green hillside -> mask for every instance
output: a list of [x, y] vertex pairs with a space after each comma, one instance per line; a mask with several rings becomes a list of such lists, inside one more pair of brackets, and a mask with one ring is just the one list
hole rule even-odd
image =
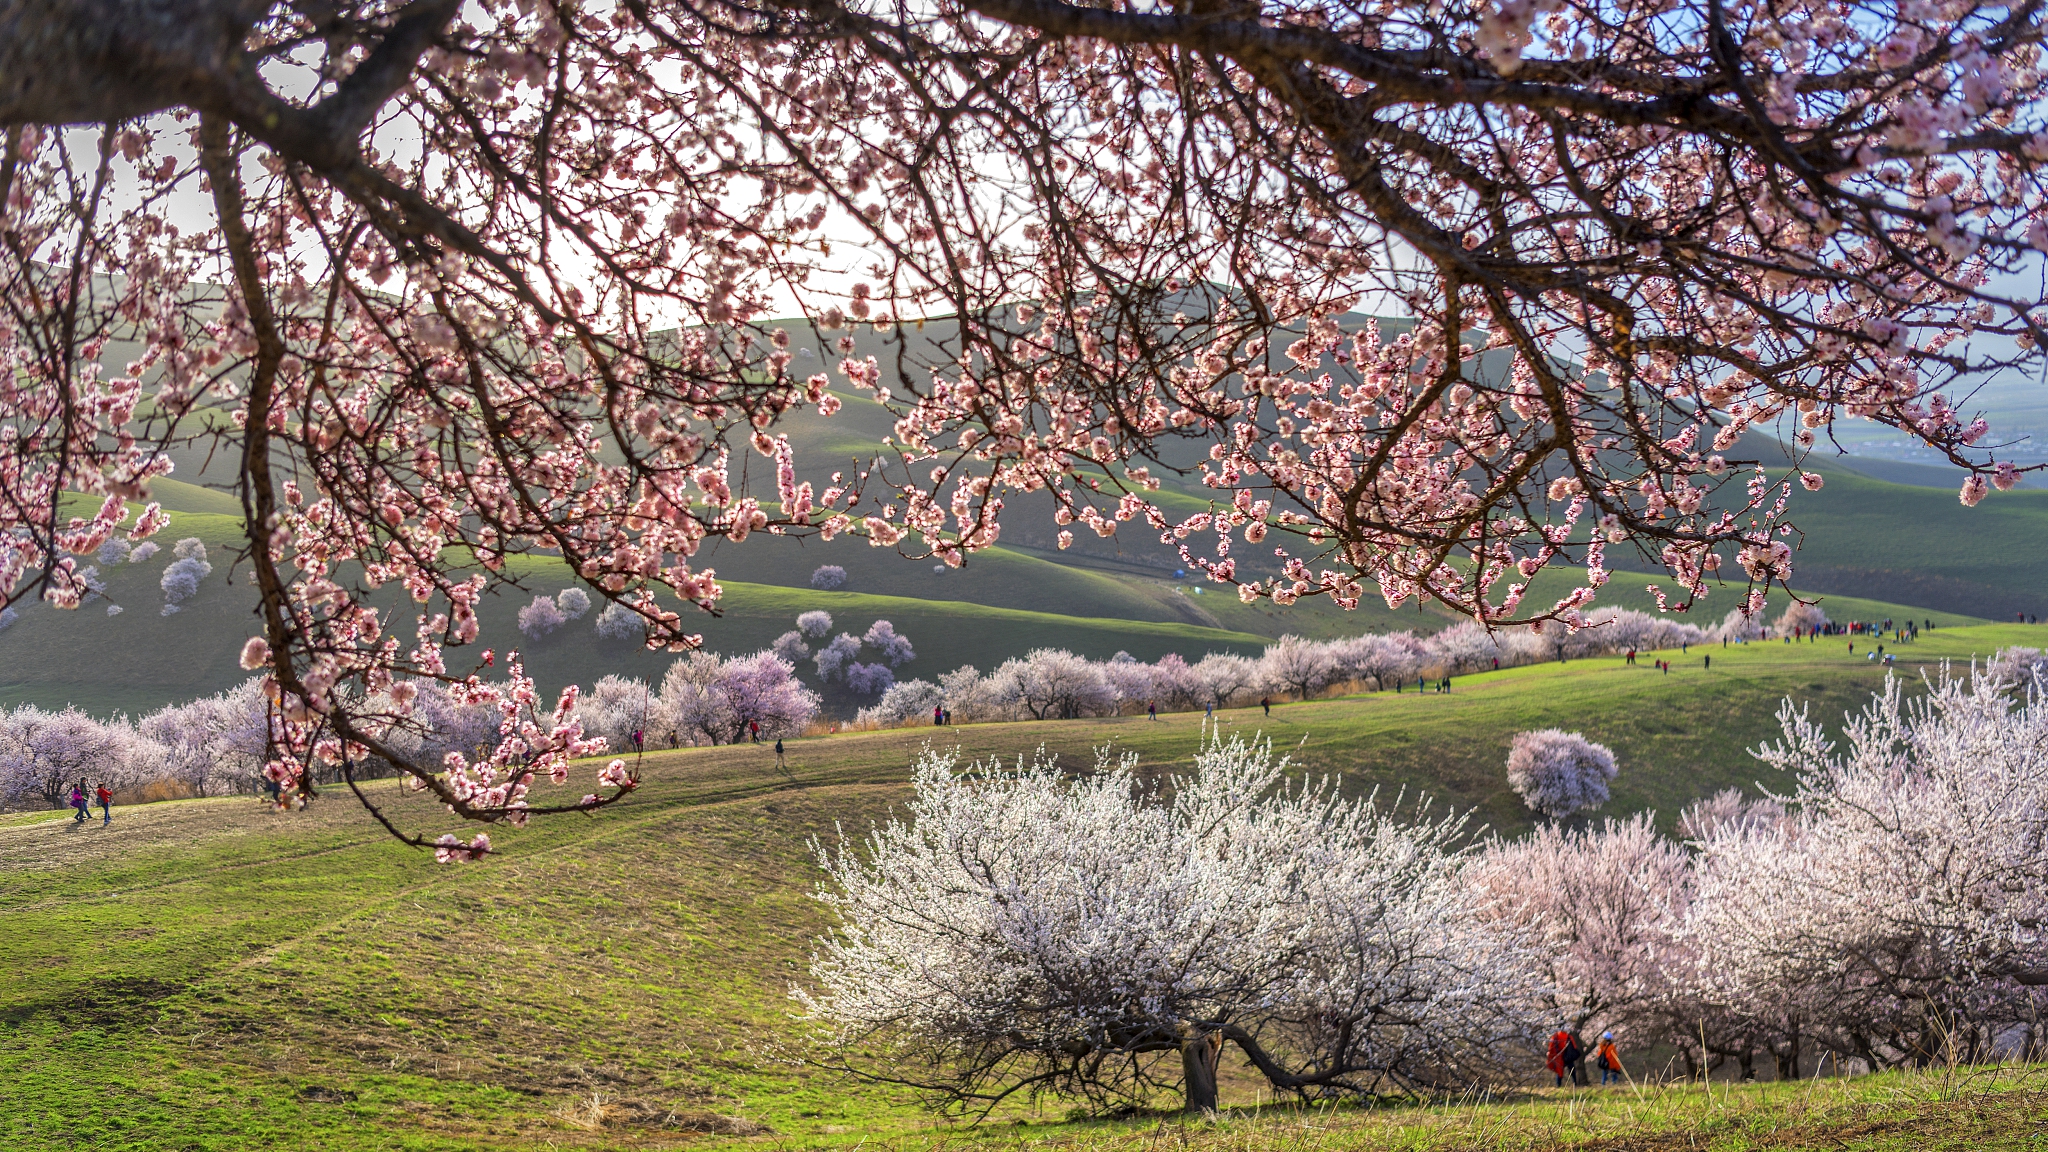
[[[279, 815], [246, 798], [117, 808], [111, 827], [74, 829], [60, 812], [0, 818], [0, 1019], [0, 1148], [257, 1149], [631, 1147], [766, 1124], [776, 1147], [938, 1138], [929, 1119], [898, 1091], [853, 1084], [812, 1064], [786, 992], [803, 978], [807, 941], [823, 928], [806, 839], [861, 830], [903, 798], [908, 765], [924, 742], [1009, 756], [1042, 742], [1079, 765], [1103, 742], [1137, 751], [1151, 773], [1187, 763], [1201, 717], [1175, 714], [1155, 723], [1140, 718], [863, 733], [792, 742], [787, 777], [754, 745], [651, 755], [642, 765], [647, 787], [615, 810], [493, 832], [503, 852], [478, 866], [440, 867], [382, 835], [344, 793], [329, 793], [305, 813]], [[1772, 731], [1771, 714], [1787, 693], [1835, 716], [1880, 684], [1877, 668], [1831, 644], [1758, 644], [1679, 655], [1673, 674], [1608, 658], [1460, 678], [1450, 695], [1384, 694], [1219, 714], [1224, 728], [1266, 732], [1313, 770], [1341, 773], [1348, 789], [1431, 797], [1512, 833], [1528, 822], [1500, 779], [1507, 741], [1517, 729], [1558, 723], [1615, 746], [1622, 768], [1608, 814], [1654, 806], [1666, 824], [1684, 802], [1724, 786], [1780, 785], [1742, 750]], [[1984, 626], [1940, 631], [1904, 651], [1913, 666], [2040, 639], [2048, 628]], [[1002, 1127], [955, 1134], [981, 1141], [1029, 1134], [1068, 1141], [1118, 1129], [1059, 1127], [1063, 1104], [1008, 1109]], [[380, 781], [370, 788], [405, 826], [439, 832], [446, 815]], [[1255, 1088], [1235, 1080], [1225, 1103], [1252, 1105]]]
[[[157, 585], [167, 552], [145, 565], [124, 564], [107, 572], [108, 599], [69, 613], [30, 604], [0, 639], [0, 703], [76, 704], [96, 713], [137, 712], [233, 686], [250, 675], [238, 667], [239, 646], [258, 629], [245, 573], [231, 574], [225, 550], [238, 533], [238, 522], [219, 516], [179, 515], [164, 540], [196, 535], [208, 541], [216, 571], [202, 592], [171, 616], [159, 615], [164, 596]], [[694, 622], [713, 652], [756, 652], [793, 627], [798, 613], [821, 608], [833, 614], [836, 630], [860, 634], [877, 619], [888, 619], [914, 643], [918, 659], [897, 670], [902, 677], [932, 676], [970, 662], [986, 670], [1034, 647], [1057, 645], [1103, 660], [1121, 650], [1148, 661], [1173, 651], [1197, 658], [1210, 650], [1255, 654], [1266, 644], [1264, 636], [1189, 623], [1057, 614], [945, 600], [755, 585], [729, 582], [719, 614]], [[613, 673], [657, 680], [677, 657], [596, 636], [593, 614], [535, 641], [518, 632], [516, 613], [532, 596], [510, 589], [485, 600], [480, 612], [486, 635], [500, 652], [519, 647], [529, 672], [550, 693], [571, 682], [586, 684]], [[571, 583], [560, 561], [538, 557], [516, 560], [513, 566], [530, 589], [550, 595]], [[395, 594], [386, 606], [407, 626], [415, 608]], [[121, 615], [107, 616], [108, 602], [123, 606]], [[1097, 578], [1110, 594], [1121, 591], [1113, 582]]]
[[[1038, 646], [1064, 647], [1100, 660], [1122, 650], [1147, 661], [1173, 651], [1193, 660], [1212, 650], [1254, 654], [1270, 639], [1289, 632], [1320, 637], [1407, 628], [1428, 634], [1452, 622], [1448, 614], [1415, 606], [1393, 613], [1374, 595], [1349, 614], [1319, 599], [1282, 609], [1269, 603], [1247, 605], [1217, 586], [1051, 560], [1014, 549], [992, 549], [961, 569], [938, 572], [881, 548], [771, 539], [709, 555], [727, 590], [718, 615], [702, 615], [696, 624], [710, 650], [732, 653], [760, 650], [793, 626], [797, 614], [817, 607], [833, 613], [836, 631], [862, 632], [877, 619], [888, 619], [914, 643], [918, 659], [898, 669], [899, 677], [933, 677], [966, 663], [986, 670]], [[179, 510], [159, 540], [167, 549], [145, 565], [121, 564], [106, 570], [107, 598], [70, 613], [29, 602], [0, 637], [0, 704], [77, 705], [98, 714], [141, 712], [229, 687], [246, 677], [236, 661], [242, 641], [257, 630], [247, 574], [228, 561], [242, 537], [237, 516]], [[657, 681], [675, 657], [596, 637], [590, 615], [544, 638], [529, 641], [516, 630], [516, 613], [536, 593], [552, 594], [571, 583], [559, 560], [525, 556], [511, 566], [528, 590], [509, 588], [486, 600], [481, 611], [489, 643], [500, 651], [519, 647], [529, 672], [549, 691], [615, 673]], [[171, 542], [191, 535], [207, 541], [215, 571], [200, 594], [166, 617], [159, 582]], [[1945, 626], [1970, 622], [1971, 616], [1824, 595], [1824, 605], [1835, 619], [1930, 618]], [[1617, 572], [1601, 603], [1655, 610], [1644, 579]], [[1709, 626], [1740, 601], [1741, 587], [1729, 585], [1697, 606], [1692, 621]], [[813, 569], [826, 561], [848, 568], [847, 589], [827, 593], [806, 587]], [[1560, 598], [1576, 583], [1570, 572], [1546, 572], [1533, 585], [1531, 602]], [[166, 489], [166, 503], [199, 506], [229, 498], [189, 484]], [[403, 631], [416, 610], [393, 589], [386, 603]], [[848, 717], [864, 701], [827, 693], [831, 714]], [[1787, 597], [1774, 591], [1770, 612], [1780, 611]]]
[[[1992, 493], [1973, 510], [1959, 505], [1956, 488], [1895, 484], [1865, 476], [1817, 454], [1805, 465], [1826, 478], [1821, 491], [1795, 493], [1787, 515], [1795, 527], [1794, 585], [1804, 591], [1835, 594], [1991, 619], [2011, 619], [2019, 612], [2048, 617], [2048, 497], [2048, 490], [2025, 488]], [[1783, 461], [1781, 449], [1753, 434], [1745, 438], [1740, 450], [1770, 461]], [[1609, 563], [1621, 567], [1630, 557], [1616, 553]]]

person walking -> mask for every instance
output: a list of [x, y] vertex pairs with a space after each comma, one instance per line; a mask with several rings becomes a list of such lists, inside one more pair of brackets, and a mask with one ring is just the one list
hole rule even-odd
[[1158, 719], [1157, 710], [1155, 701], [1148, 701], [1147, 709], [1149, 720], [1156, 722]]
[[1636, 665], [1636, 650], [1632, 648], [1627, 651], [1625, 663], [1630, 666]]
[[1703, 660], [1703, 668], [1710, 670], [1711, 666], [1711, 654], [1709, 653], [1704, 655]]
[[1620, 1062], [1612, 1031], [1608, 1031], [1603, 1033], [1596, 1051], [1596, 1064], [1600, 1070], [1602, 1087], [1610, 1082], [1621, 1083], [1625, 1082], [1625, 1073]]
[[933, 710], [933, 724], [935, 727], [943, 725], [944, 714], [942, 706], [935, 704]]
[[89, 817], [89, 802], [85, 787], [85, 782], [82, 778], [71, 790], [68, 803], [71, 808], [75, 811], [74, 824], [83, 824]]
[[783, 740], [778, 737], [775, 743], [774, 748], [776, 759], [778, 769], [787, 772]]
[[1265, 715], [1270, 716], [1271, 707], [1270, 696], [1263, 697], [1260, 703]]
[[103, 827], [111, 823], [111, 803], [112, 793], [103, 781], [98, 786], [95, 794], [103, 814]]
[[1561, 1028], [1549, 1039], [1546, 1055], [1546, 1066], [1554, 1075], [1557, 1087], [1563, 1087], [1569, 1067], [1565, 1060], [1565, 1054], [1570, 1048], [1570, 1032]]
[[637, 754], [643, 752], [643, 742], [644, 734], [641, 728], [636, 727], [631, 734], [631, 739]]
[[753, 743], [759, 743], [761, 738], [761, 727], [758, 718], [749, 722]]
[[1568, 1032], [1569, 1044], [1563, 1055], [1568, 1071], [1568, 1078], [1573, 1085], [1579, 1087], [1587, 1087], [1587, 1076], [1584, 1068], [1585, 1048], [1582, 1040], [1575, 1029]]

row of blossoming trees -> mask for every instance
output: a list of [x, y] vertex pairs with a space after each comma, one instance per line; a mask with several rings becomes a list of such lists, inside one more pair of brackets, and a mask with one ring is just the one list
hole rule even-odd
[[[729, 657], [699, 651], [677, 661], [657, 684], [611, 675], [566, 702], [581, 739], [603, 739], [613, 751], [642, 747], [725, 743], [799, 735], [820, 719], [822, 697], [798, 673], [881, 698], [858, 714], [856, 726], [889, 726], [930, 719], [936, 706], [961, 723], [1112, 715], [1156, 705], [1162, 711], [1228, 706], [1272, 695], [1309, 697], [1337, 685], [1354, 684], [1384, 689], [1417, 678], [1621, 651], [1762, 635], [1766, 630], [1737, 613], [1711, 631], [1630, 610], [1602, 610], [1592, 628], [1487, 629], [1468, 622], [1424, 638], [1405, 632], [1322, 641], [1285, 637], [1257, 657], [1212, 653], [1192, 663], [1174, 653], [1148, 664], [1121, 654], [1102, 662], [1057, 649], [1037, 649], [984, 674], [969, 664], [930, 680], [894, 681], [891, 669], [914, 658], [910, 643], [886, 621], [824, 641], [834, 624], [825, 612], [808, 612], [767, 651]], [[160, 709], [136, 722], [26, 706], [0, 714], [0, 805], [54, 804], [82, 776], [130, 793], [201, 794], [255, 790], [265, 778], [265, 738], [276, 722], [258, 678], [220, 695]], [[504, 738], [502, 708], [463, 685], [413, 680], [379, 704], [406, 717], [386, 734], [399, 754], [443, 764], [451, 752], [472, 759]], [[383, 762], [368, 756], [352, 767], [365, 776], [384, 772]]]
[[1141, 783], [1128, 758], [1073, 777], [1047, 762], [961, 766], [940, 752], [921, 761], [909, 810], [860, 841], [820, 846], [838, 928], [819, 942], [801, 1002], [855, 1069], [915, 1081], [956, 1106], [985, 1107], [1013, 1093], [1052, 1092], [1116, 1106], [1180, 1083], [1191, 1109], [1214, 1107], [1221, 1048], [1235, 1044], [1275, 1089], [1308, 1095], [1465, 1090], [1523, 1077], [1541, 1064], [1540, 1037], [1557, 1028], [1613, 1029], [1634, 1049], [1668, 1044], [1687, 1067], [1773, 1060], [1781, 1078], [1828, 1067], [1889, 1067], [2026, 1049], [2038, 1042], [2048, 951], [2037, 927], [2048, 914], [2048, 709], [2032, 689], [2016, 702], [2009, 682], [1987, 677], [1943, 681], [1911, 703], [1892, 680], [1834, 744], [1804, 711], [1782, 711], [1783, 739], [1757, 755], [1799, 781], [1783, 800], [1750, 800], [1731, 790], [1686, 808], [1672, 840], [1645, 814], [1583, 830], [1547, 825], [1525, 839], [1475, 838], [1462, 817], [1342, 795], [1330, 782], [1300, 781], [1266, 744], [1216, 739], [1197, 755], [1194, 772], [1157, 791]]
[[[929, 717], [940, 706], [962, 721], [1071, 718], [1106, 715], [1155, 705], [1162, 711], [1219, 707], [1273, 695], [1308, 698], [1340, 684], [1387, 689], [1412, 680], [1631, 650], [1651, 650], [1720, 640], [1756, 638], [1773, 631], [1735, 611], [1711, 630], [1628, 609], [1603, 609], [1588, 615], [1589, 626], [1572, 631], [1562, 627], [1491, 629], [1467, 621], [1427, 637], [1404, 631], [1319, 641], [1287, 635], [1256, 657], [1212, 653], [1193, 663], [1174, 653], [1148, 664], [1120, 653], [1109, 661], [1094, 661], [1060, 649], [1039, 649], [1005, 662], [985, 675], [969, 664], [932, 680], [909, 680], [894, 684], [875, 705], [859, 712], [859, 725], [890, 726]], [[1789, 610], [1775, 628], [1794, 628]], [[1795, 604], [1802, 622], [1814, 610]]]

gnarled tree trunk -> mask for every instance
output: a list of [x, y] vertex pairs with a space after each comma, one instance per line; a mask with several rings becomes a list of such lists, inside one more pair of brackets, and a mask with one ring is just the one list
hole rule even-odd
[[1216, 1032], [1191, 1030], [1183, 1036], [1181, 1047], [1184, 1070], [1185, 1092], [1185, 1110], [1194, 1113], [1208, 1113], [1216, 1110], [1218, 1097], [1217, 1071], [1223, 1036]]

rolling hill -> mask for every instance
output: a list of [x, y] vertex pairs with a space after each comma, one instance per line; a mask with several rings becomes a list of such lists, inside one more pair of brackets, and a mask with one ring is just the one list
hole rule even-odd
[[[243, 797], [117, 808], [111, 826], [73, 829], [62, 812], [0, 816], [0, 1021], [0, 1146], [208, 1149], [645, 1147], [773, 1129], [759, 1141], [775, 1147], [846, 1146], [887, 1137], [891, 1148], [1048, 1135], [1065, 1148], [1095, 1129], [1058, 1125], [1065, 1102], [1020, 1103], [983, 1130], [940, 1128], [901, 1090], [855, 1083], [815, 1063], [787, 992], [806, 977], [807, 942], [826, 926], [809, 839], [859, 833], [905, 798], [908, 765], [927, 741], [974, 756], [1022, 754], [1041, 742], [1082, 769], [1105, 742], [1136, 752], [1147, 775], [1184, 767], [1200, 740], [1198, 714], [858, 733], [791, 742], [787, 776], [762, 747], [744, 746], [652, 754], [641, 763], [647, 785], [617, 809], [492, 832], [503, 852], [475, 866], [441, 867], [383, 835], [343, 792], [286, 815]], [[1743, 751], [1773, 733], [1775, 708], [1788, 694], [1832, 718], [1882, 684], [1882, 671], [1832, 644], [1768, 643], [1680, 655], [1673, 674], [1608, 658], [1459, 678], [1451, 695], [1381, 694], [1218, 713], [1223, 729], [1267, 733], [1311, 772], [1337, 772], [1346, 791], [1474, 811], [1477, 820], [1510, 835], [1530, 826], [1500, 767], [1514, 730], [1561, 724], [1613, 745], [1623, 767], [1604, 815], [1652, 808], [1667, 827], [1685, 802], [1724, 787], [1785, 786]], [[1905, 671], [2041, 638], [2048, 628], [2002, 625], [1938, 631], [1903, 649]], [[404, 826], [440, 830], [447, 818], [425, 800], [373, 781], [374, 794]], [[1252, 1106], [1260, 1097], [1244, 1080], [1226, 1085], [1226, 1104]], [[1343, 1140], [1278, 1148], [1355, 1147]]]

